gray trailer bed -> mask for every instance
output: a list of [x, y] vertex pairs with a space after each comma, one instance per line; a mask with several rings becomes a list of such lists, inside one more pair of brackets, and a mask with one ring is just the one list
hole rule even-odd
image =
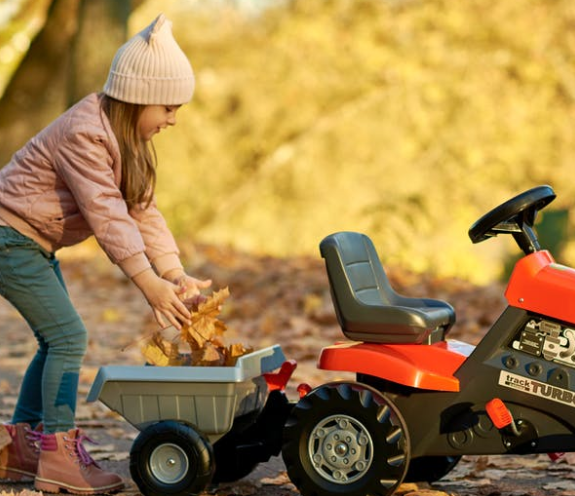
[[281, 346], [275, 345], [270, 347], [258, 350], [238, 358], [236, 365], [232, 367], [204, 367], [184, 366], [170, 367], [140, 366], [103, 366], [99, 371], [87, 398], [88, 403], [99, 400], [140, 430], [160, 420], [180, 420], [194, 425], [213, 442], [230, 430], [235, 417], [261, 409], [266, 401], [267, 385], [262, 375], [280, 368], [285, 359]]

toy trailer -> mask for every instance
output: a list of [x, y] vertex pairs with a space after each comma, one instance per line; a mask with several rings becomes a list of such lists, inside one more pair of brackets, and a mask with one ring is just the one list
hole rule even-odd
[[279, 344], [239, 357], [235, 366], [200, 367], [186, 366], [165, 367], [145, 366], [105, 366], [100, 368], [87, 398], [87, 402], [100, 401], [123, 417], [140, 431], [132, 446], [130, 454], [130, 472], [134, 481], [145, 496], [175, 495], [183, 496], [202, 492], [211, 481], [218, 482], [236, 480], [250, 473], [259, 464], [280, 453], [282, 429], [291, 407], [284, 393], [285, 386], [296, 365], [294, 361], [287, 361]]

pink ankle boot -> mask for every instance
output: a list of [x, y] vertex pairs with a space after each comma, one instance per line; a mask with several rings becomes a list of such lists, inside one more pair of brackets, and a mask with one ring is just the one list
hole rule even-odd
[[84, 440], [91, 442], [79, 429], [73, 429], [69, 431], [42, 435], [40, 457], [35, 482], [35, 490], [58, 493], [62, 490], [76, 494], [95, 494], [112, 492], [121, 489], [124, 485], [122, 479], [116, 474], [105, 471], [90, 456], [82, 444]]
[[19, 423], [17, 424], [5, 424], [4, 426], [10, 435], [12, 442], [3, 448], [0, 452], [0, 479], [8, 479], [14, 481], [28, 480], [33, 479], [36, 475], [40, 452], [39, 443], [41, 435], [41, 423], [36, 430], [32, 430], [29, 424], [25, 423]]

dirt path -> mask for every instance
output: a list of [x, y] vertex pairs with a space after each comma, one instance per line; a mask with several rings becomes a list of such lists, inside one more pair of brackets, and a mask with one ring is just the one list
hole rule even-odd
[[[316, 369], [315, 361], [320, 348], [342, 338], [334, 317], [323, 268], [320, 261], [305, 259], [286, 261], [245, 257], [215, 250], [195, 254], [199, 262], [193, 272], [199, 277], [213, 277], [215, 290], [229, 284], [233, 299], [224, 314], [231, 339], [258, 347], [280, 343], [287, 357], [298, 360], [298, 367], [291, 381], [290, 398], [296, 400], [294, 386], [303, 381], [315, 385], [339, 377]], [[70, 292], [90, 332], [89, 351], [82, 371], [77, 422], [99, 444], [90, 451], [103, 466], [119, 473], [126, 479], [127, 487], [121, 495], [139, 495], [129, 475], [129, 451], [138, 431], [100, 403], [86, 403], [85, 399], [99, 366], [107, 364], [141, 364], [142, 358], [136, 340], [154, 327], [147, 306], [135, 287], [104, 259], [96, 258], [89, 261], [70, 260], [63, 265]], [[568, 454], [559, 462], [551, 462], [546, 455], [464, 457], [456, 468], [443, 480], [431, 486], [426, 484], [403, 484], [397, 494], [428, 496], [447, 494], [461, 496], [575, 496], [575, 455]], [[469, 342], [478, 342], [484, 327], [494, 320], [503, 305], [500, 288], [475, 288], [457, 281], [420, 280], [407, 274], [395, 274], [393, 283], [408, 293], [445, 298], [454, 304], [458, 313], [458, 326], [453, 336]], [[22, 375], [35, 347], [31, 334], [16, 312], [4, 301], [0, 299], [0, 422], [8, 421], [15, 403]], [[286, 496], [299, 494], [287, 477], [281, 457], [276, 457], [258, 467], [244, 480], [211, 488], [209, 492], [218, 496], [231, 495]], [[0, 494], [13, 492], [25, 496], [34, 490], [32, 484], [0, 483]]]

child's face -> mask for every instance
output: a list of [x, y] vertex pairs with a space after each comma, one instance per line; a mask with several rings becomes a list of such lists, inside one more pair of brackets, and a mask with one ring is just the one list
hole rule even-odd
[[176, 113], [180, 106], [178, 105], [171, 106], [155, 105], [147, 105], [140, 116], [138, 123], [138, 131], [140, 135], [144, 140], [148, 141], [157, 133], [162, 129], [176, 124]]

